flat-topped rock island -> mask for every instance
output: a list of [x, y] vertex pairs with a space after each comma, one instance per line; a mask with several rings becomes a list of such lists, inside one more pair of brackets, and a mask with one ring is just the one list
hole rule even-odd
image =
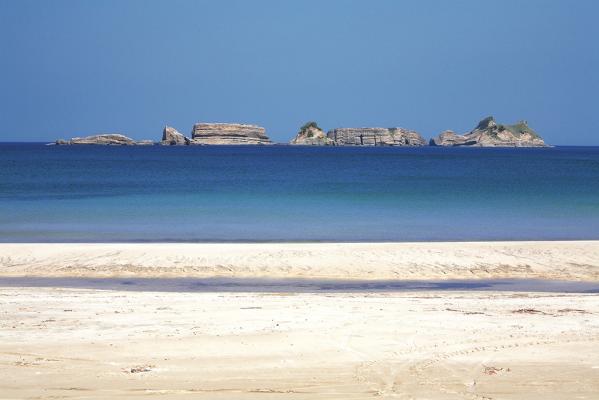
[[192, 133], [192, 138], [189, 144], [194, 145], [259, 145], [272, 143], [266, 134], [265, 128], [255, 125], [232, 123], [196, 123], [193, 128]]
[[[471, 131], [462, 135], [448, 129], [427, 142], [422, 135], [413, 130], [399, 127], [384, 128], [376, 127], [334, 128], [326, 133], [313, 121], [308, 122], [301, 127], [293, 139], [289, 141], [290, 145], [331, 146], [388, 146], [411, 147], [430, 146], [453, 147], [549, 147], [540, 135], [528, 126], [525, 120], [512, 125], [500, 124], [491, 116], [484, 119]], [[68, 140], [60, 139], [50, 144], [63, 145], [149, 145], [158, 144], [168, 146], [209, 145], [260, 145], [273, 144], [264, 127], [252, 124], [234, 123], [212, 123], [200, 122], [193, 125], [190, 138], [173, 127], [167, 125], [163, 130], [161, 140], [156, 143], [150, 140], [137, 141], [124, 135], [114, 133], [72, 138]]]
[[402, 128], [389, 128], [365, 127], [363, 128], [336, 128], [331, 130], [327, 133], [327, 137], [333, 141], [335, 145], [344, 146], [352, 146], [356, 145], [361, 146], [422, 146], [426, 145], [425, 139], [417, 132]]
[[265, 128], [255, 125], [235, 123], [196, 123], [192, 128], [191, 138], [189, 138], [173, 127], [167, 126], [163, 129], [162, 138], [158, 143], [148, 140], [136, 141], [131, 138], [121, 134], [102, 134], [83, 137], [74, 137], [69, 140], [59, 139], [50, 144], [61, 145], [148, 145], [158, 144], [168, 146], [195, 145], [259, 145], [272, 144], [272, 142], [266, 134]]

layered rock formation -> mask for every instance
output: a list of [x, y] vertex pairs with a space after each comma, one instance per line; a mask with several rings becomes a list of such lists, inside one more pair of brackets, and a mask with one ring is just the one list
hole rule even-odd
[[521, 121], [513, 125], [509, 125], [497, 124], [491, 115], [479, 122], [475, 129], [468, 133], [463, 135], [457, 134], [451, 130], [445, 131], [436, 137], [430, 140], [430, 146], [465, 146], [488, 147], [547, 147], [543, 139], [533, 130], [529, 128], [526, 121]]
[[[401, 128], [335, 128], [326, 133], [314, 122], [307, 122], [289, 144], [296, 145], [382, 146], [423, 146], [427, 143], [417, 132]], [[448, 147], [461, 146], [496, 147], [547, 147], [543, 139], [523, 121], [510, 125], [497, 124], [493, 117], [486, 117], [471, 132], [461, 135], [448, 129], [429, 141], [430, 146], [444, 146]], [[166, 145], [255, 145], [272, 143], [261, 126], [231, 123], [196, 123], [193, 127], [191, 139], [169, 126], [164, 127], [161, 144]], [[100, 134], [83, 137], [75, 137], [69, 140], [60, 139], [50, 144], [63, 145], [154, 145], [151, 140], [136, 141], [121, 134]]]
[[328, 138], [322, 129], [321, 130], [315, 122], [308, 122], [300, 128], [300, 130], [294, 139], [290, 140], [290, 144], [295, 145], [328, 145], [333, 144], [332, 139]]
[[162, 145], [189, 145], [190, 139], [186, 137], [181, 133], [174, 128], [173, 127], [165, 126], [163, 133], [162, 139], [160, 143]]
[[337, 128], [328, 132], [327, 136], [335, 145], [382, 146], [422, 146], [426, 145], [426, 141], [421, 135], [416, 132], [401, 128]]
[[259, 126], [253, 125], [230, 123], [196, 123], [193, 128], [192, 133], [192, 138], [189, 144], [194, 145], [245, 145], [268, 144], [272, 143], [265, 132], [265, 128]]
[[126, 145], [147, 144], [146, 141], [138, 142], [128, 137], [121, 134], [101, 134], [84, 137], [75, 137], [69, 140], [58, 139], [55, 143], [57, 145]]
[[477, 142], [473, 140], [469, 142], [465, 135], [460, 135], [451, 130], [446, 130], [437, 136], [429, 141], [429, 145], [434, 146], [456, 146], [473, 145]]

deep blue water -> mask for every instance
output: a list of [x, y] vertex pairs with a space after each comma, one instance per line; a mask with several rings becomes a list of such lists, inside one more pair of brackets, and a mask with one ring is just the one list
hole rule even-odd
[[6, 144], [0, 144], [0, 242], [141, 241], [349, 241], [510, 240], [599, 239], [599, 147], [560, 147], [544, 149], [508, 149], [300, 147], [282, 146], [160, 147], [47, 146], [40, 144]]

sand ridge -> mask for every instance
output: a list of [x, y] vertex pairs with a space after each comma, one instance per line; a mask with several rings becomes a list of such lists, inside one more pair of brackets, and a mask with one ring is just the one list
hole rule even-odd
[[381, 279], [415, 280], [420, 279], [461, 279], [528, 278], [599, 281], [599, 241], [536, 242], [346, 243], [144, 243], [60, 244], [0, 244], [0, 276], [101, 277], [226, 277], [249, 278], [261, 277], [282, 278]]

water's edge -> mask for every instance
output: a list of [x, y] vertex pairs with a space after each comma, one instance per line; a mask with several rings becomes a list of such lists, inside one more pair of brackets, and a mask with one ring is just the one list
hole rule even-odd
[[214, 292], [290, 293], [392, 292], [437, 291], [485, 291], [518, 292], [577, 293], [599, 293], [599, 282], [531, 279], [435, 280], [363, 280], [260, 278], [94, 278], [69, 277], [0, 277], [0, 288], [53, 288], [128, 291], [209, 293]]

